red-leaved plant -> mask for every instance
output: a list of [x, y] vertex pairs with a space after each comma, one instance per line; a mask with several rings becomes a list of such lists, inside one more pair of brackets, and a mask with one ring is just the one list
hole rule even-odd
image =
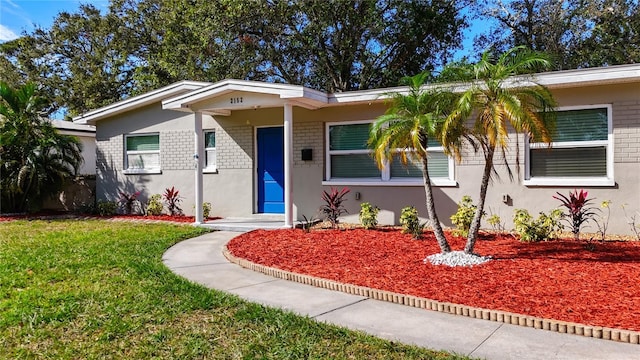
[[179, 191], [174, 187], [165, 189], [163, 196], [164, 201], [169, 211], [171, 216], [182, 215], [183, 213], [182, 209], [178, 205], [182, 200], [179, 195]]
[[137, 198], [140, 194], [140, 191], [137, 191], [131, 194], [130, 194], [125, 191], [119, 191], [120, 199], [119, 197], [118, 204], [119, 204], [123, 207], [125, 214], [132, 214], [134, 206], [135, 206], [136, 202], [138, 202]]
[[329, 192], [323, 190], [322, 200], [326, 203], [320, 207], [320, 211], [325, 215], [325, 217], [331, 224], [334, 229], [337, 228], [338, 217], [345, 213], [348, 213], [343, 204], [345, 195], [351, 191], [345, 187], [341, 190], [332, 187]]
[[593, 198], [587, 199], [588, 194], [587, 191], [581, 189], [579, 193], [577, 189], [569, 193], [569, 197], [557, 192], [558, 196], [552, 196], [561, 202], [563, 206], [567, 208], [568, 212], [563, 217], [569, 225], [574, 236], [575, 241], [579, 239], [580, 229], [584, 223], [593, 219], [596, 214], [595, 211], [597, 209], [589, 204]]

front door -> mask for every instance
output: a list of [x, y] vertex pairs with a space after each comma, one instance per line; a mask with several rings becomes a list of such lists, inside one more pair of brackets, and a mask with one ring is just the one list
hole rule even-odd
[[284, 213], [284, 138], [283, 127], [269, 127], [265, 128], [257, 128], [257, 171], [258, 213]]

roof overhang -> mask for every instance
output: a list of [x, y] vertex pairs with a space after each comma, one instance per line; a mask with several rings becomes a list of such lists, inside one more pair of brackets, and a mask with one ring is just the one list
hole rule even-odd
[[181, 81], [156, 90], [151, 91], [141, 95], [132, 97], [115, 103], [86, 113], [73, 119], [74, 123], [95, 125], [97, 121], [158, 102], [164, 99], [199, 89], [210, 84], [205, 82]]
[[281, 107], [286, 103], [310, 109], [317, 109], [327, 105], [329, 97], [326, 93], [301, 86], [292, 85], [228, 79], [201, 88], [172, 98], [167, 99], [162, 102], [163, 109], [169, 109], [179, 111], [192, 112], [197, 111], [214, 115], [230, 115], [232, 111], [263, 108]]
[[81, 124], [68, 121], [58, 120], [50, 120], [51, 124], [61, 133], [67, 135], [81, 136], [88, 137], [95, 137], [95, 126]]
[[[214, 83], [183, 81], [91, 111], [73, 119], [76, 123], [94, 125], [97, 121], [147, 105], [162, 101], [162, 108], [178, 111], [189, 112], [197, 111], [213, 115], [230, 115], [232, 111], [252, 109], [281, 107], [287, 104], [314, 110], [325, 107], [385, 102], [392, 94], [408, 94], [408, 87], [401, 87], [343, 92], [329, 94], [302, 86], [230, 79]], [[506, 82], [507, 86], [529, 86], [539, 83], [552, 89], [603, 85], [625, 83], [640, 83], [640, 63], [605, 67], [558, 71], [513, 77]], [[454, 84], [428, 85], [432, 86], [443, 86], [453, 91], [465, 91], [470, 84], [458, 83]]]
[[[605, 67], [570, 70], [541, 73], [513, 77], [506, 82], [507, 86], [515, 87], [520, 86], [531, 86], [535, 84], [543, 85], [551, 89], [579, 87], [594, 85], [604, 85], [635, 82], [640, 83], [640, 64], [630, 64]], [[357, 91], [329, 94], [328, 99], [330, 105], [339, 105], [359, 103], [371, 103], [384, 101], [394, 94], [408, 94], [408, 87], [396, 87], [392, 88]], [[437, 86], [442, 86], [454, 92], [461, 92], [467, 90], [470, 84], [458, 83], [436, 85], [426, 85], [425, 88]]]

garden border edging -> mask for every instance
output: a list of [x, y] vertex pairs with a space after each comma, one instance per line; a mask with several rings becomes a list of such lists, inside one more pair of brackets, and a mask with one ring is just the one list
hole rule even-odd
[[479, 319], [563, 333], [633, 344], [640, 344], [640, 332], [629, 330], [586, 325], [577, 323], [542, 318], [521, 314], [497, 310], [486, 309], [439, 301], [381, 290], [314, 277], [309, 275], [299, 274], [258, 264], [234, 255], [224, 245], [223, 254], [227, 260], [244, 268], [277, 278], [346, 293], [418, 308]]

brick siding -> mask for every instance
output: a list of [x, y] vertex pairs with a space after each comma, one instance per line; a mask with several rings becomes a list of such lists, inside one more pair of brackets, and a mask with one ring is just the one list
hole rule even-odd
[[216, 142], [217, 164], [218, 169], [249, 169], [253, 167], [252, 159], [253, 155], [253, 128], [250, 126], [229, 126], [222, 128], [216, 128]]
[[97, 139], [96, 144], [97, 149], [96, 160], [96, 167], [98, 172], [122, 170], [123, 168], [123, 161], [124, 157], [123, 152], [124, 145], [123, 140], [123, 136], [117, 136], [106, 139]]
[[164, 131], [160, 132], [161, 166], [162, 170], [187, 170], [194, 169], [194, 162], [193, 157], [195, 150], [194, 136], [193, 131], [183, 130], [179, 131]]
[[623, 102], [613, 103], [613, 122], [614, 144], [614, 162], [619, 163], [640, 163], [640, 101], [631, 101], [629, 102]]
[[[293, 123], [293, 150], [294, 168], [305, 168], [322, 166], [324, 155], [324, 148], [323, 137], [324, 124], [319, 122], [301, 123]], [[301, 149], [312, 149], [312, 161], [302, 161]]]

